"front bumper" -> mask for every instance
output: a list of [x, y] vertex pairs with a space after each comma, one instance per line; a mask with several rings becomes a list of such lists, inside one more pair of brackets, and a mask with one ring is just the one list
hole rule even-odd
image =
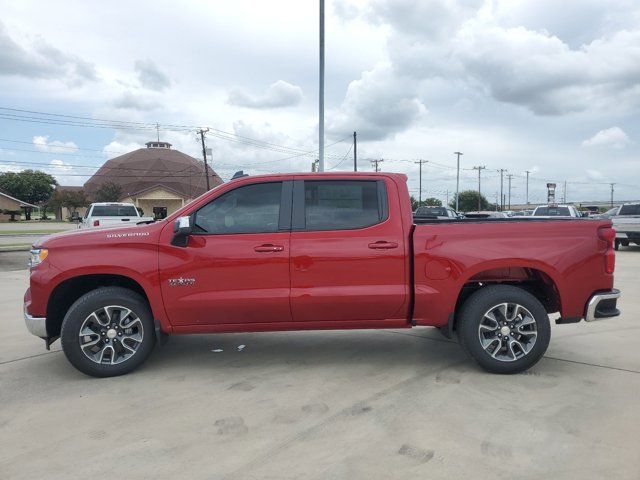
[[29, 332], [38, 337], [42, 338], [46, 340], [48, 336], [46, 328], [46, 317], [34, 317], [28, 314], [25, 307], [23, 313], [25, 323]]
[[620, 296], [620, 291], [616, 289], [605, 292], [601, 292], [593, 295], [588, 302], [585, 317], [585, 321], [590, 322], [613, 317], [620, 315], [620, 311], [617, 307], [617, 301]]

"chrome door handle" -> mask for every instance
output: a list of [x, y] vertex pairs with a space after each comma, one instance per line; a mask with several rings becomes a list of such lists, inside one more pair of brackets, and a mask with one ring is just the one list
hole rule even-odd
[[268, 244], [265, 244], [254, 247], [254, 251], [261, 253], [278, 252], [283, 251], [285, 246], [279, 245]]

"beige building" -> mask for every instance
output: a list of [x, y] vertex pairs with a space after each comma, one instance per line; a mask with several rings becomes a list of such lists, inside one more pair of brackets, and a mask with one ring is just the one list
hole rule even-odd
[[[11, 215], [6, 213], [7, 211], [16, 212], [22, 212], [27, 208], [31, 209], [35, 209], [40, 208], [35, 205], [22, 201], [11, 196], [1, 191], [0, 192], [0, 221], [8, 221], [11, 219]], [[15, 215], [16, 220], [20, 220], [20, 215]]]
[[[120, 186], [122, 194], [119, 201], [132, 203], [143, 210], [145, 216], [165, 217], [204, 193], [206, 189], [205, 171], [203, 162], [181, 152], [172, 149], [168, 142], [147, 142], [146, 147], [109, 160], [85, 183], [83, 189], [89, 200], [93, 201], [98, 190], [105, 182], [111, 182]], [[209, 167], [209, 183], [212, 188], [222, 183], [222, 179]]]

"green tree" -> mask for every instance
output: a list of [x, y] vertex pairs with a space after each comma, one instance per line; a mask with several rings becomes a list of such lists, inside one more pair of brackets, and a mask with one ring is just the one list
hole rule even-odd
[[89, 202], [83, 190], [76, 191], [60, 190], [56, 189], [50, 199], [47, 203], [47, 207], [51, 208], [56, 214], [61, 213], [61, 208], [67, 208], [69, 211], [74, 212], [79, 208], [84, 207], [89, 205]]
[[10, 195], [18, 199], [28, 203], [40, 205], [48, 201], [52, 194], [57, 183], [54, 177], [42, 171], [36, 171], [28, 169], [20, 172], [7, 172], [0, 175], [0, 189], [4, 190]]
[[[462, 212], [485, 210], [491, 209], [491, 205], [484, 195], [480, 195], [480, 208], [478, 208], [478, 192], [474, 190], [466, 190], [459, 193], [459, 204], [458, 209]], [[456, 196], [455, 193], [453, 199], [448, 205], [455, 209], [456, 205]]]
[[412, 211], [415, 211], [418, 207], [423, 206], [442, 206], [442, 202], [438, 199], [433, 197], [427, 198], [427, 199], [420, 202], [413, 196], [410, 197]]
[[442, 206], [442, 201], [434, 197], [430, 197], [423, 201], [423, 205], [430, 206]]
[[117, 202], [121, 198], [122, 194], [122, 190], [121, 186], [112, 182], [104, 182], [100, 186], [96, 192], [95, 197], [95, 202]]

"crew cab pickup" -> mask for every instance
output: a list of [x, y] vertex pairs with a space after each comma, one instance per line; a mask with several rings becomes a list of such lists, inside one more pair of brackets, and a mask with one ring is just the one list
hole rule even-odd
[[128, 222], [135, 224], [139, 222], [148, 222], [154, 219], [151, 217], [142, 217], [134, 204], [126, 203], [101, 202], [99, 203], [92, 203], [87, 210], [82, 222], [81, 228], [100, 228], [118, 226]]
[[156, 343], [178, 334], [330, 329], [398, 329], [425, 326], [438, 327], [446, 337], [456, 336], [466, 351], [485, 369], [499, 373], [520, 372], [532, 366], [545, 353], [551, 334], [549, 313], [560, 312], [556, 323], [591, 321], [620, 315], [616, 305], [620, 292], [614, 289], [614, 232], [610, 220], [525, 218], [491, 219], [413, 220], [405, 175], [386, 173], [287, 174], [236, 178], [210, 191], [167, 218], [151, 224], [108, 229], [80, 230], [49, 236], [32, 246], [30, 286], [24, 297], [24, 317], [29, 330], [48, 344], [61, 337], [63, 352], [74, 366], [88, 375], [109, 376], [127, 373], [143, 363]]

